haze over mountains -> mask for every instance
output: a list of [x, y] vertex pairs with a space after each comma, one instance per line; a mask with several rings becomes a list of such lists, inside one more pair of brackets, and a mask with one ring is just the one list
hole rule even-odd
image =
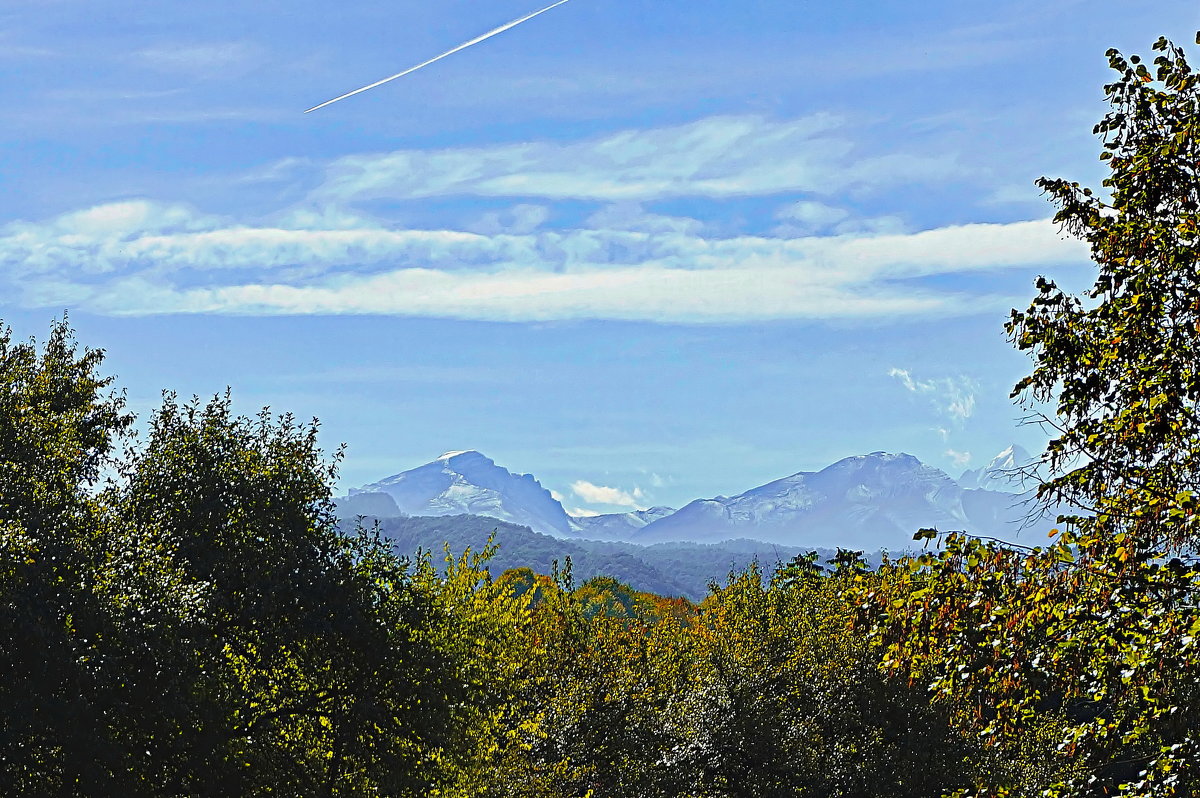
[[816, 472], [799, 472], [733, 496], [698, 499], [677, 510], [661, 506], [625, 513], [573, 518], [531, 474], [514, 474], [477, 451], [449, 452], [426, 464], [352, 490], [338, 502], [342, 517], [364, 515], [376, 517], [476, 515], [494, 518], [560, 538], [580, 538], [650, 544], [679, 541], [714, 542], [742, 538], [789, 546], [898, 551], [912, 546], [912, 534], [918, 529], [962, 530], [1011, 540], [1044, 531], [1053, 519], [1028, 520], [1032, 505], [1015, 475], [1033, 459], [1014, 444], [982, 468], [968, 471], [958, 480], [910, 455], [878, 452], [846, 458]]

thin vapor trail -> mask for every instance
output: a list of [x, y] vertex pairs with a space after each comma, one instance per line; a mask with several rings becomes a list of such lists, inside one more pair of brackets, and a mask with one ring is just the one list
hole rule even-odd
[[376, 87], [409, 74], [512, 28], [569, 1], [559, 0], [557, 2], [507, 23], [408, 69], [396, 74], [359, 88], [307, 109], [304, 113], [309, 113], [349, 97]]

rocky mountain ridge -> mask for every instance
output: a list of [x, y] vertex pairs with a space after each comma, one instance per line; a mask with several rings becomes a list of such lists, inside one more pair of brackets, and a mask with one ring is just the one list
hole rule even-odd
[[692, 501], [679, 510], [660, 506], [633, 512], [574, 517], [531, 474], [514, 474], [477, 451], [448, 452], [433, 461], [351, 491], [337, 503], [342, 516], [365, 515], [377, 517], [474, 515], [494, 518], [557, 537], [623, 541], [645, 544], [679, 541], [708, 542], [745, 538], [783, 545], [897, 551], [912, 546], [912, 533], [921, 528], [956, 529], [1012, 540], [1042, 531], [1049, 523], [1032, 517], [1032, 501], [1009, 477], [1029, 464], [1030, 456], [1015, 444], [996, 456], [987, 467], [964, 473], [960, 481], [910, 455], [879, 452], [845, 458], [819, 471], [796, 473], [729, 497], [720, 496]]

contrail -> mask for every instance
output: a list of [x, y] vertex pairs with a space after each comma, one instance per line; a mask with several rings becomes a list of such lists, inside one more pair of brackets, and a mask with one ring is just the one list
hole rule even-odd
[[534, 12], [509, 22], [417, 65], [391, 76], [354, 90], [308, 109], [303, 113], [309, 113], [349, 97], [376, 87], [409, 74], [512, 28], [541, 14], [563, 4], [569, 0], [559, 0], [552, 4]]

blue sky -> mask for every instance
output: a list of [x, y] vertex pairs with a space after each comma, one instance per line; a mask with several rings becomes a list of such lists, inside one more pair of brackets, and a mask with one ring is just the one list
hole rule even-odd
[[906, 451], [953, 473], [979, 464], [1014, 440], [1034, 449], [1043, 441], [1006, 397], [1027, 364], [1003, 339], [1007, 309], [1026, 305], [1039, 272], [1082, 287], [1091, 275], [1082, 246], [1059, 238], [1032, 180], [1045, 173], [1096, 184], [1102, 176], [1090, 127], [1102, 113], [1107, 47], [1145, 53], [1160, 33], [1190, 43], [1200, 20], [1195, 2], [1163, 2], [1138, 15], [1116, 2], [844, 2], [577, 0], [405, 78], [307, 115], [301, 110], [416, 63], [538, 7], [520, 0], [204, 3], [0, 1], [0, 317], [20, 335], [39, 335], [66, 309], [85, 343], [105, 348], [135, 410], [149, 412], [164, 388], [207, 397], [229, 386], [243, 411], [263, 406], [321, 419], [327, 448], [348, 444], [342, 487], [363, 484], [454, 449], [477, 448], [516, 472], [533, 472], [572, 509], [607, 511], [735, 492], [868, 450]]

